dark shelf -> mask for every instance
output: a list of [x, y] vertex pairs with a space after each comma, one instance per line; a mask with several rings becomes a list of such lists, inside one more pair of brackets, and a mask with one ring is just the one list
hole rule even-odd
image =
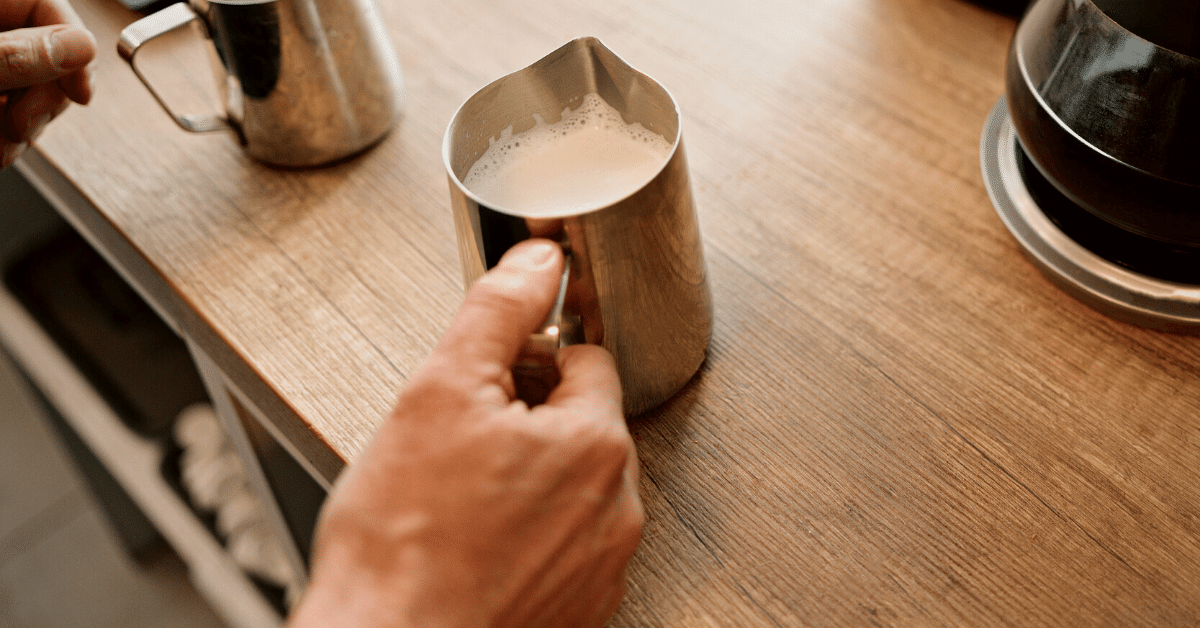
[[66, 229], [5, 268], [4, 281], [9, 290], [64, 351], [132, 431], [149, 438], [162, 439], [181, 410], [191, 404], [208, 400], [205, 389], [185, 344], [79, 234]]

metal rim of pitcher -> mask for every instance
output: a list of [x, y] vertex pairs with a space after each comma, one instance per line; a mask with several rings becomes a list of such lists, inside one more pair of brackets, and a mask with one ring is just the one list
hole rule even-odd
[[671, 149], [651, 175], [623, 196], [607, 204], [582, 211], [558, 215], [538, 216], [548, 218], [564, 218], [597, 212], [617, 205], [636, 195], [664, 171], [678, 152], [683, 134], [683, 122], [678, 102], [670, 91], [658, 81], [630, 64], [610, 49], [598, 37], [584, 36], [569, 41], [531, 64], [494, 80], [473, 92], [456, 110], [443, 136], [442, 149], [443, 165], [450, 179], [460, 192], [477, 204], [511, 216], [526, 217], [521, 213], [508, 208], [497, 206], [477, 195], [463, 184], [462, 178], [455, 170], [452, 163], [452, 147], [454, 134], [462, 121], [463, 112], [474, 103], [475, 99], [492, 87], [508, 80], [513, 76], [532, 70], [559, 52], [576, 45], [585, 45], [590, 49], [597, 46], [614, 56], [633, 72], [662, 90], [670, 102], [676, 123], [676, 131], [671, 141]]

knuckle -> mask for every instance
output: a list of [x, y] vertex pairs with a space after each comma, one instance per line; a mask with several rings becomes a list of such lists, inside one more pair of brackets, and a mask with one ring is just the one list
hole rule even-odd
[[636, 456], [632, 441], [627, 432], [619, 428], [590, 422], [578, 426], [570, 438], [571, 441], [584, 444], [587, 458], [591, 461], [596, 470], [605, 470], [606, 474], [616, 478], [623, 474], [631, 456]]
[[624, 465], [632, 455], [634, 455], [632, 448], [632, 439], [627, 434], [620, 430], [614, 429], [605, 429], [599, 439], [598, 447], [600, 447], [603, 454], [614, 462], [618, 462]]
[[402, 399], [415, 408], [448, 411], [461, 411], [466, 395], [457, 378], [445, 373], [433, 374], [423, 372], [413, 377], [405, 388]]
[[618, 527], [624, 534], [625, 538], [639, 538], [646, 523], [646, 518], [644, 509], [641, 505], [640, 501], [632, 501], [629, 507], [624, 510], [623, 515], [618, 522]]
[[17, 37], [0, 42], [0, 73], [20, 78], [32, 77], [36, 74], [40, 66], [41, 56], [32, 38]]
[[601, 446], [614, 457], [624, 461], [634, 454], [634, 450], [632, 438], [623, 422], [610, 424], [606, 422], [598, 431], [597, 438]]
[[621, 535], [624, 542], [623, 546], [626, 552], [631, 555], [635, 551], [641, 540], [643, 535], [645, 523], [645, 518], [640, 508], [636, 514], [630, 515], [623, 521], [623, 525], [621, 529]]
[[610, 521], [607, 544], [616, 555], [627, 558], [634, 553], [642, 538], [646, 521], [644, 510], [638, 500], [630, 500], [620, 512], [616, 513]]

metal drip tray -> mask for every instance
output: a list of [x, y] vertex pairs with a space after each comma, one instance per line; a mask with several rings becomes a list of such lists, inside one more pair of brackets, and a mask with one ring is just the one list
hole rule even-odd
[[1137, 272], [1102, 257], [1073, 240], [1039, 207], [1022, 174], [1021, 151], [1005, 99], [1001, 98], [992, 110], [982, 133], [980, 154], [983, 176], [989, 195], [998, 214], [1028, 256], [1045, 275], [1074, 297], [1097, 310], [1116, 319], [1150, 328], [1180, 333], [1200, 333], [1200, 285], [1161, 279]]

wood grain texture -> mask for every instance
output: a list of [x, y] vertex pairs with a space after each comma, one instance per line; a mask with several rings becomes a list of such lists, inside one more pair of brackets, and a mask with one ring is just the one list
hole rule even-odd
[[[986, 114], [1001, 93], [1004, 59], [1015, 22], [960, 0], [769, 0], [752, 4], [713, 0], [621, 0], [542, 4], [519, 0], [380, 3], [406, 75], [404, 118], [382, 144], [349, 163], [313, 171], [276, 171], [247, 160], [229, 136], [191, 136], [176, 128], [112, 51], [117, 31], [136, 17], [107, 0], [75, 0], [100, 42], [96, 101], [69, 111], [39, 140], [40, 153], [94, 205], [89, 220], [134, 276], [157, 284], [166, 311], [329, 477], [359, 452], [409, 374], [435, 343], [461, 298], [460, 275], [440, 156], [441, 135], [458, 105], [483, 84], [530, 63], [574, 36], [593, 35], [671, 90], [680, 105], [716, 307], [711, 355], [694, 381], [666, 406], [632, 423], [644, 468], [642, 489], [651, 521], [629, 570], [630, 592], [613, 626], [792, 625], [993, 626], [1196, 626], [1200, 618], [1200, 339], [1148, 331], [1110, 320], [1065, 296], [1029, 264], [992, 209], [981, 181], [977, 145]], [[159, 47], [162, 79], [186, 92], [208, 68], [184, 63], [183, 42]]]

